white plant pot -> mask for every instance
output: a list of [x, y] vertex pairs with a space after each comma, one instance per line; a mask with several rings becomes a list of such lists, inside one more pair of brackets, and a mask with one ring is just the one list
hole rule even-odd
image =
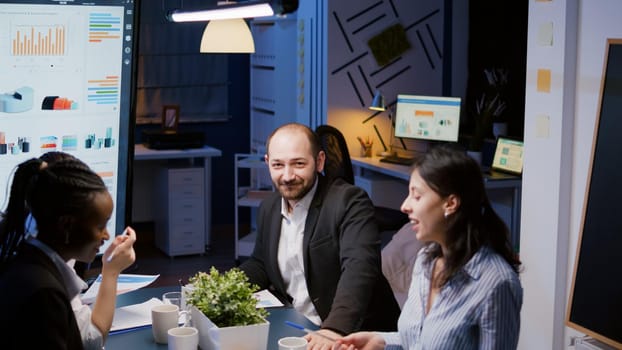
[[267, 350], [269, 328], [269, 322], [245, 326], [225, 327], [221, 328], [217, 326], [199, 310], [194, 306], [190, 306], [192, 318], [193, 326], [199, 330], [199, 345], [202, 350]]

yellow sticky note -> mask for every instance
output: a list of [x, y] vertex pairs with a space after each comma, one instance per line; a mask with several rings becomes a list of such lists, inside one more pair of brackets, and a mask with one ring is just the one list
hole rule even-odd
[[550, 92], [551, 88], [551, 70], [549, 69], [538, 69], [537, 74], [537, 91], [540, 92]]

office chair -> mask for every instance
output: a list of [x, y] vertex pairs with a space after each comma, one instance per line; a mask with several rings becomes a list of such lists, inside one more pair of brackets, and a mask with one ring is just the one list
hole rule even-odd
[[[329, 125], [320, 125], [315, 130], [320, 140], [322, 147], [326, 154], [326, 158], [324, 170], [325, 176], [331, 181], [339, 177], [350, 184], [354, 184], [354, 179], [352, 163], [344, 136], [338, 129]], [[398, 231], [408, 220], [407, 215], [398, 210], [384, 207], [375, 206], [375, 211], [374, 215], [378, 226], [381, 233], [385, 231]]]

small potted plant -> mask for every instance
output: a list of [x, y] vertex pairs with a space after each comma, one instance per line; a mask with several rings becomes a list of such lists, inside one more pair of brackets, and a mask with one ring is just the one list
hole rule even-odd
[[224, 273], [219, 273], [216, 268], [212, 267], [209, 272], [199, 272], [189, 279], [190, 287], [185, 289], [185, 300], [191, 311], [193, 325], [199, 330], [199, 344], [202, 350], [245, 350], [266, 349], [268, 337], [269, 325], [265, 318], [269, 315], [265, 309], [256, 307], [257, 301], [253, 293], [258, 290], [257, 286], [249, 283], [246, 274], [237, 268], [233, 268]]
[[485, 90], [474, 102], [472, 109], [475, 121], [473, 132], [469, 144], [469, 151], [481, 152], [482, 146], [485, 138], [493, 136], [493, 125], [498, 124], [502, 124], [506, 126], [506, 130], [498, 132], [504, 135], [507, 131], [507, 122], [505, 119], [505, 112], [507, 108], [507, 103], [505, 100], [505, 90], [508, 80], [508, 71], [502, 68], [484, 69], [487, 86]]

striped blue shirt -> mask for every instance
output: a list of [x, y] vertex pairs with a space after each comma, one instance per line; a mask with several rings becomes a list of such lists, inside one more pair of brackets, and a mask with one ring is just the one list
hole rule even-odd
[[428, 248], [421, 249], [413, 270], [413, 274], [408, 296], [401, 313], [398, 323], [398, 332], [380, 333], [386, 341], [386, 350], [401, 349], [415, 350], [450, 349], [516, 349], [518, 341], [520, 322], [520, 311], [522, 304], [522, 289], [518, 276], [504, 259], [488, 247], [483, 247], [471, 258], [469, 262], [442, 287], [427, 315], [425, 311], [430, 289], [430, 278], [433, 266], [432, 262], [426, 262], [425, 255], [429, 253]]

